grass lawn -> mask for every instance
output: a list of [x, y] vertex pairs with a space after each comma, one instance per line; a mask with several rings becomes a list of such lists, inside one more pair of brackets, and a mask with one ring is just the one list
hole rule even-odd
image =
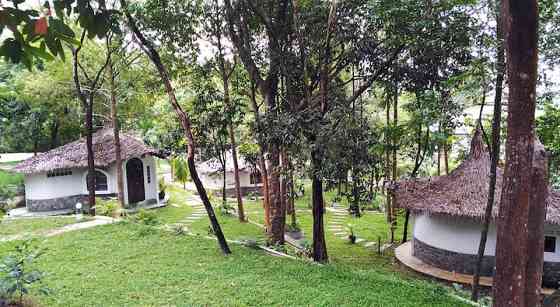
[[[234, 306], [276, 305], [285, 306], [463, 306], [449, 295], [445, 288], [426, 281], [407, 279], [373, 265], [367, 268], [357, 268], [335, 264], [319, 266], [299, 261], [269, 256], [260, 251], [232, 245], [233, 254], [226, 257], [221, 255], [215, 241], [188, 236], [178, 236], [158, 230], [145, 231], [146, 226], [129, 223], [120, 223], [66, 234], [45, 240], [42, 244], [48, 251], [36, 264], [49, 273], [46, 282], [53, 292], [50, 296], [40, 296], [36, 298], [43, 306], [189, 306], [193, 305]], [[0, 245], [0, 255], [14, 247], [14, 242]]]
[[23, 175], [21, 174], [8, 172], [4, 170], [0, 169], [0, 187], [4, 187], [9, 185], [13, 185], [18, 186], [23, 184]]
[[[189, 306], [193, 305], [246, 306], [261, 305], [302, 306], [464, 306], [450, 295], [450, 290], [439, 284], [416, 278], [414, 274], [405, 273], [395, 265], [391, 255], [380, 255], [359, 245], [352, 245], [327, 230], [326, 234], [330, 263], [321, 267], [304, 261], [273, 257], [251, 248], [230, 244], [234, 254], [226, 257], [222, 256], [215, 241], [204, 238], [208, 233], [209, 222], [206, 216], [190, 224], [189, 230], [200, 236], [178, 235], [130, 222], [125, 222], [69, 233], [46, 239], [40, 244], [48, 250], [36, 265], [50, 274], [45, 282], [53, 291], [50, 296], [37, 296], [37, 300], [44, 306]], [[168, 189], [170, 200], [166, 208], [154, 210], [161, 224], [177, 223], [193, 213], [194, 209], [186, 203], [194, 194], [171, 185]], [[249, 223], [240, 223], [235, 216], [221, 214], [215, 210], [226, 237], [231, 240], [248, 239], [262, 241], [266, 239], [261, 228]], [[367, 212], [361, 219], [347, 217], [358, 236], [373, 240], [388, 233], [383, 214]], [[308, 198], [298, 199], [298, 222], [310, 242], [311, 238], [312, 217], [307, 205]], [[245, 205], [246, 214], [253, 220], [262, 223], [263, 212], [260, 202], [246, 200]], [[10, 251], [18, 242], [0, 243], [0, 257]], [[22, 225], [19, 231], [26, 231], [35, 225]], [[326, 212], [326, 228], [333, 214]], [[11, 232], [19, 232], [16, 227], [10, 227]], [[333, 196], [327, 193], [327, 199]]]
[[[0, 236], [14, 235], [19, 234], [26, 234], [39, 231], [48, 230], [61, 227], [67, 225], [76, 223], [76, 217], [52, 217], [50, 218], [40, 218], [8, 220], [4, 220], [0, 221]], [[81, 220], [86, 221], [87, 219]]]

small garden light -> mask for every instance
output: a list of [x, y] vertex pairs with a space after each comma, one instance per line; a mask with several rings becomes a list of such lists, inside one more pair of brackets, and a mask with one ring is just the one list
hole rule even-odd
[[78, 221], [82, 219], [83, 217], [82, 209], [82, 205], [79, 201], [77, 204], [76, 202], [75, 208], [76, 218]]

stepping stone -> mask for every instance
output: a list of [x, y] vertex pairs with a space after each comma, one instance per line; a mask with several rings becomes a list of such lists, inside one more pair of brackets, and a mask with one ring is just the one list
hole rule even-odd
[[356, 243], [360, 243], [365, 241], [365, 240], [361, 238], [357, 238], [355, 242]]
[[374, 242], [368, 242], [364, 244], [364, 247], [371, 247], [376, 245], [376, 243]]
[[345, 235], [346, 235], [346, 232], [338, 232], [334, 234], [338, 236]]

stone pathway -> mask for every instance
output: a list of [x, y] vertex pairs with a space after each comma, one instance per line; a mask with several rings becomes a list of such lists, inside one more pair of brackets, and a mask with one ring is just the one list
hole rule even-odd
[[181, 225], [187, 227], [191, 226], [192, 223], [201, 219], [207, 216], [207, 213], [203, 204], [201, 200], [196, 196], [188, 196], [186, 199], [187, 206], [189, 206], [193, 208], [193, 212], [186, 217], [182, 220], [175, 224], [177, 225]]
[[[337, 204], [334, 204], [330, 207], [325, 208], [334, 215], [329, 218], [328, 226], [328, 230], [334, 233], [336, 237], [342, 240], [349, 241], [348, 237], [350, 234], [345, 222], [348, 216], [348, 210], [344, 207]], [[377, 248], [377, 242], [369, 241], [363, 238], [357, 237], [355, 243], [360, 245], [368, 249], [373, 250]], [[382, 245], [382, 252], [384, 249]]]
[[6, 242], [24, 239], [30, 237], [51, 237], [65, 233], [73, 231], [81, 230], [91, 228], [98, 226], [110, 224], [120, 220], [108, 217], [100, 216], [96, 216], [93, 220], [84, 222], [80, 222], [73, 224], [67, 225], [59, 228], [47, 230], [43, 230], [29, 233], [7, 236], [0, 238], [0, 242]]

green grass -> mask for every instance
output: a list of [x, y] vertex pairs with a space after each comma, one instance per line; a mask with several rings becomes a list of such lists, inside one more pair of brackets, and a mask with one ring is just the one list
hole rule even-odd
[[76, 217], [53, 217], [51, 218], [31, 218], [27, 219], [5, 220], [0, 221], [0, 236], [15, 235], [24, 234], [28, 234], [33, 232], [42, 231], [53, 229], [76, 223]]
[[4, 187], [6, 186], [13, 185], [18, 186], [23, 184], [23, 175], [21, 174], [8, 172], [4, 170], [0, 169], [0, 187]]
[[[194, 305], [231, 306], [338, 306], [463, 306], [448, 295], [446, 289], [433, 283], [403, 278], [397, 274], [378, 269], [376, 265], [360, 268], [334, 264], [319, 266], [300, 261], [269, 256], [260, 251], [233, 245], [233, 254], [226, 257], [220, 254], [215, 241], [188, 236], [177, 236], [161, 231], [144, 231], [146, 226], [129, 223], [120, 223], [66, 234], [45, 240], [42, 245], [47, 248], [47, 252], [36, 264], [49, 274], [45, 281], [52, 290], [51, 296], [38, 296], [37, 300], [44, 306], [190, 306]], [[0, 245], [0, 256], [13, 247], [14, 243]]]
[[[49, 296], [37, 296], [37, 300], [44, 306], [186, 306], [197, 305], [230, 306], [274, 305], [287, 306], [463, 306], [449, 295], [450, 290], [438, 284], [417, 278], [415, 274], [403, 272], [395, 265], [391, 255], [380, 255], [361, 246], [336, 237], [327, 229], [326, 235], [330, 264], [319, 266], [303, 261], [272, 257], [260, 251], [232, 244], [233, 255], [222, 257], [215, 241], [207, 239], [209, 221], [204, 217], [191, 224], [190, 230], [199, 236], [181, 236], [134, 223], [126, 222], [69, 233], [44, 240], [42, 244], [48, 251], [38, 263], [39, 268], [49, 273], [46, 283], [54, 292]], [[193, 193], [174, 186], [169, 186], [170, 202], [166, 208], [154, 210], [160, 223], [167, 224], [179, 222], [192, 214], [193, 208], [186, 203]], [[251, 239], [264, 242], [265, 236], [261, 228], [249, 223], [240, 223], [235, 216], [222, 214], [215, 210], [225, 235], [230, 240]], [[346, 217], [358, 236], [372, 240], [380, 236], [386, 239], [387, 229], [384, 215], [367, 211], [361, 219]], [[299, 224], [311, 242], [312, 217], [308, 207], [309, 197], [304, 197], [297, 202]], [[251, 220], [263, 223], [263, 210], [260, 202], [245, 200], [245, 211]], [[0, 257], [14, 247], [16, 242], [0, 244]], [[325, 227], [333, 215], [327, 211]], [[326, 192], [327, 204], [334, 195]]]

